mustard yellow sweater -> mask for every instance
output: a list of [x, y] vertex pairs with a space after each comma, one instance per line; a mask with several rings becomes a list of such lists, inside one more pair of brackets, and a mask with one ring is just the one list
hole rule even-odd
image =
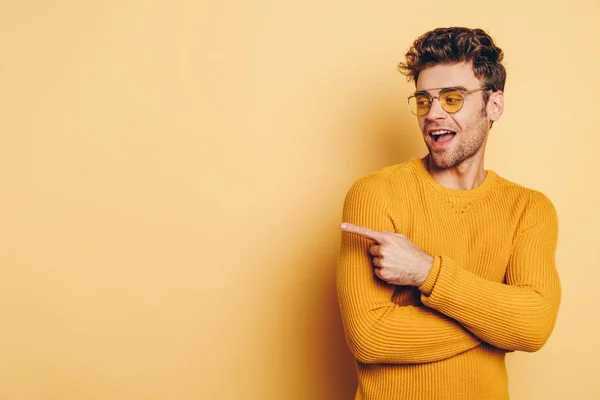
[[561, 297], [559, 278], [555, 266], [555, 254], [557, 242], [557, 216], [552, 203], [542, 194], [511, 182], [490, 171], [481, 185], [471, 190], [446, 189], [435, 181], [418, 158], [386, 168], [357, 180], [347, 194], [343, 212], [343, 221], [382, 231], [402, 233], [435, 259], [428, 278], [421, 287], [394, 286], [379, 280], [374, 274], [369, 248], [373, 241], [343, 232], [337, 277], [338, 297], [348, 345], [356, 360], [358, 379], [357, 400], [509, 399], [505, 358], [506, 352], [518, 350], [532, 352], [541, 348], [553, 330]]

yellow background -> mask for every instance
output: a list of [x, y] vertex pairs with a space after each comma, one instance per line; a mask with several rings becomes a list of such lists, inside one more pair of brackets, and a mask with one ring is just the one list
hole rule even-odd
[[348, 187], [361, 175], [426, 153], [416, 122], [406, 109], [406, 97], [414, 88], [394, 69], [413, 39], [433, 27], [459, 25], [486, 29], [506, 53], [507, 80], [505, 115], [492, 129], [485, 168], [549, 195], [559, 212], [560, 238], [557, 259], [563, 286], [563, 303], [554, 335], [540, 353], [507, 355], [512, 399], [599, 399], [599, 230], [600, 65], [596, 41], [600, 34], [600, 4], [595, 0], [481, 2], [428, 1], [424, 2], [315, 0], [295, 1], [4, 1], [0, 12], [0, 399], [351, 399], [355, 388], [354, 368], [344, 340], [334, 287], [342, 202]]

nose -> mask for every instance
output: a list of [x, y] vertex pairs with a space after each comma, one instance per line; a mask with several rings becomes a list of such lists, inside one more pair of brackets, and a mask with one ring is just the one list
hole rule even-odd
[[444, 109], [442, 108], [440, 100], [437, 97], [432, 100], [431, 106], [428, 112], [425, 116], [426, 119], [431, 120], [436, 120], [445, 119], [448, 115]]

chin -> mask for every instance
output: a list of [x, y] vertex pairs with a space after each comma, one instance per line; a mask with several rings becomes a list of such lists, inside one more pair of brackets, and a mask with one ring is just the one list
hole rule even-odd
[[439, 169], [446, 169], [454, 167], [459, 164], [460, 164], [460, 160], [457, 161], [452, 155], [445, 152], [441, 154], [435, 153], [430, 150], [430, 159], [435, 166]]

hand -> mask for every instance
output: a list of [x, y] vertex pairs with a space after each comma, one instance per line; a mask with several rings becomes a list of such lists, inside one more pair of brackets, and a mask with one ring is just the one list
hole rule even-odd
[[368, 239], [373, 240], [377, 243], [370, 247], [370, 253], [373, 257], [373, 263], [375, 267], [374, 273], [382, 280], [394, 285], [405, 286], [421, 286], [425, 281], [430, 271], [433, 264], [434, 258], [430, 255], [426, 253], [404, 235], [385, 231], [381, 232], [348, 223], [342, 223], [340, 227], [342, 231], [357, 235]]

